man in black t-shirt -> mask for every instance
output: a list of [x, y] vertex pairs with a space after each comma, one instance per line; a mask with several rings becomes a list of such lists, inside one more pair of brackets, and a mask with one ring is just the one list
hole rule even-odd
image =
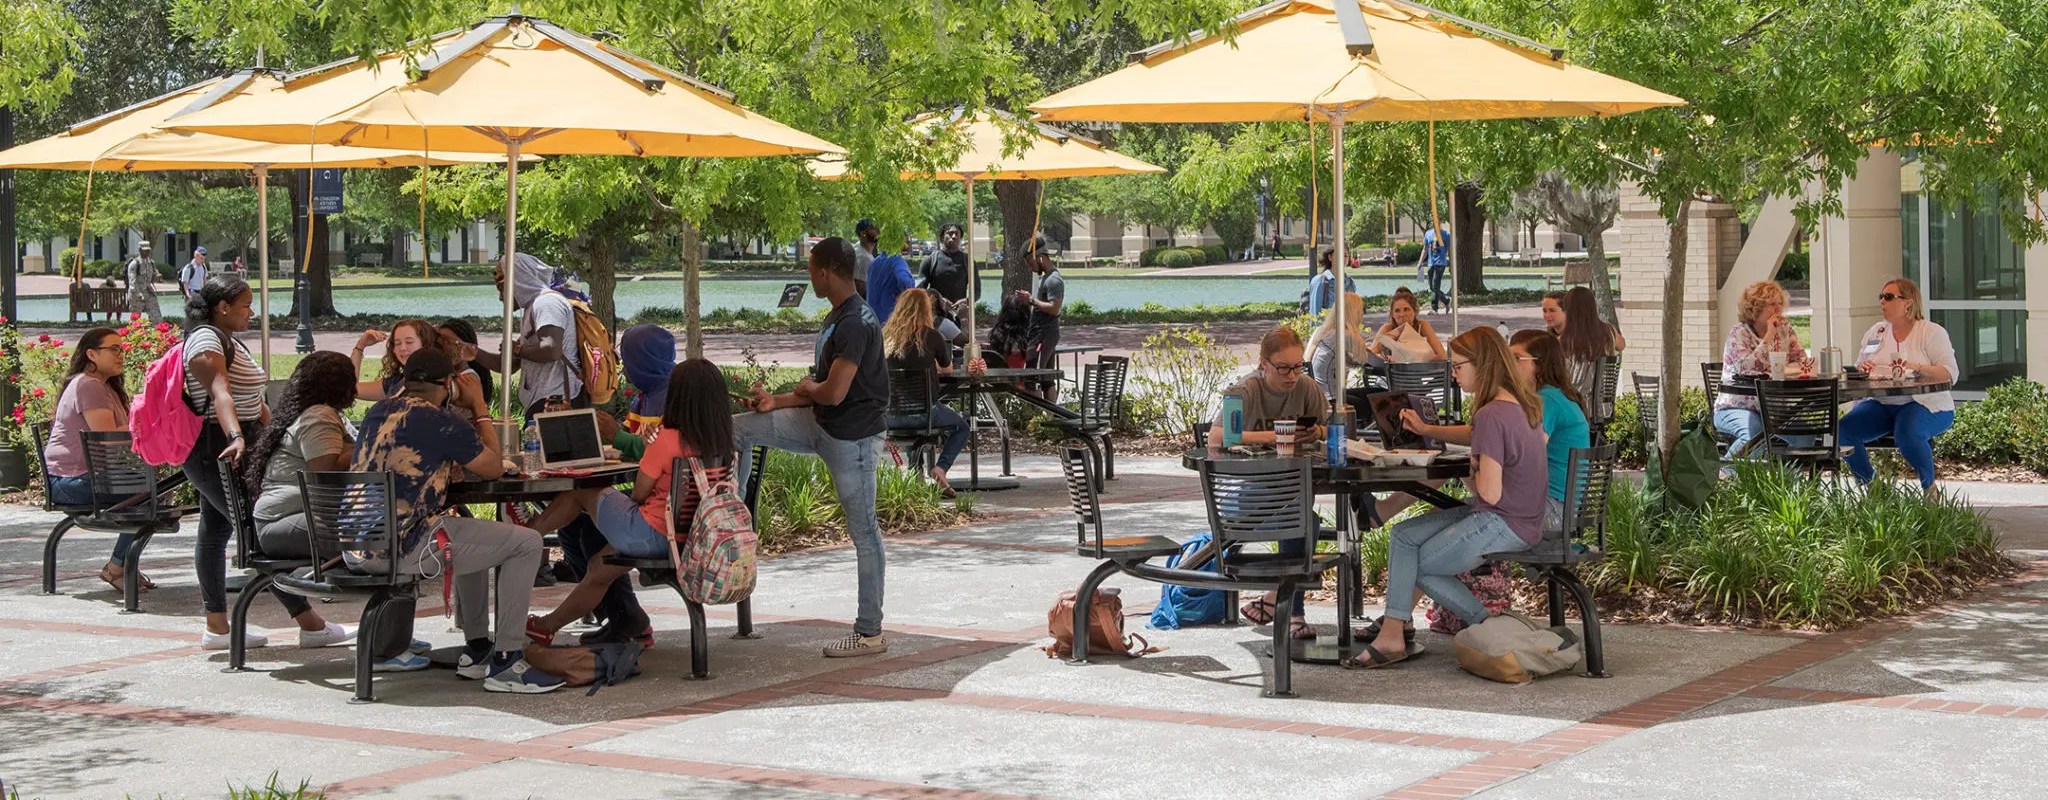
[[[747, 453], [756, 445], [819, 456], [825, 463], [844, 514], [857, 559], [858, 607], [853, 633], [824, 647], [825, 657], [864, 656], [887, 651], [881, 628], [884, 580], [884, 554], [876, 511], [878, 459], [888, 390], [881, 329], [871, 308], [854, 290], [855, 255], [853, 246], [841, 237], [831, 237], [811, 249], [808, 271], [814, 291], [833, 305], [816, 342], [814, 370], [788, 393], [772, 395], [757, 383], [748, 402], [754, 413], [738, 415], [733, 422], [739, 453]], [[745, 486], [751, 459], [741, 458], [737, 484]]]
[[[1042, 235], [1034, 238], [1028, 257], [1034, 272], [1040, 275], [1037, 291], [1018, 290], [1019, 297], [1030, 305], [1028, 342], [1030, 365], [1044, 369], [1058, 368], [1057, 349], [1060, 338], [1060, 317], [1064, 304], [1066, 286], [1057, 266], [1057, 252], [1053, 251], [1048, 241]], [[1046, 381], [1039, 384], [1039, 388], [1046, 401], [1056, 402], [1057, 381]]]
[[919, 276], [919, 287], [935, 290], [942, 301], [935, 306], [935, 322], [941, 333], [957, 345], [965, 342], [965, 332], [960, 328], [959, 319], [965, 313], [968, 288], [972, 273], [970, 259], [962, 246], [964, 232], [962, 226], [956, 223], [945, 223], [940, 230], [940, 247], [923, 261]]

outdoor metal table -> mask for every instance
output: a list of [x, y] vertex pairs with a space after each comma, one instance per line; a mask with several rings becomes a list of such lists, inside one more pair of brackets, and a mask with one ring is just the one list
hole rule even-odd
[[[1055, 416], [1071, 419], [1080, 418], [1078, 413], [1023, 390], [1018, 384], [1039, 382], [1059, 378], [1061, 370], [1049, 368], [992, 368], [972, 376], [962, 369], [939, 377], [939, 398], [1000, 394], [1008, 394]], [[970, 476], [963, 488], [975, 491], [1015, 490], [1020, 484], [1011, 474], [1006, 441], [1002, 476], [981, 477], [978, 465], [978, 443], [970, 436], [969, 448], [970, 462]], [[963, 413], [971, 426], [975, 426], [977, 417], [969, 409]], [[1007, 427], [1002, 431], [1007, 438]]]
[[[1470, 457], [1441, 457], [1427, 466], [1379, 465], [1363, 459], [1352, 459], [1344, 466], [1329, 466], [1321, 449], [1310, 447], [1301, 454], [1310, 458], [1314, 494], [1336, 496], [1340, 552], [1346, 564], [1338, 583], [1339, 626], [1335, 636], [1323, 636], [1312, 642], [1297, 639], [1290, 647], [1290, 659], [1299, 663], [1336, 664], [1363, 651], [1362, 645], [1354, 643], [1349, 618], [1364, 588], [1353, 584], [1360, 556], [1351, 499], [1358, 492], [1403, 492], [1443, 509], [1465, 504], [1430, 486], [1429, 482], [1469, 477], [1472, 467]], [[1269, 448], [1260, 447], [1244, 452], [1193, 447], [1183, 453], [1183, 467], [1196, 470], [1204, 463], [1276, 460], [1280, 457]], [[1199, 552], [1183, 562], [1198, 569], [1214, 552]]]
[[1079, 344], [1063, 344], [1055, 347], [1054, 351], [1056, 367], [1058, 357], [1070, 354], [1074, 355], [1072, 382], [1078, 383], [1083, 373], [1081, 358], [1084, 353], [1098, 352], [1105, 350], [1104, 346]]
[[[1888, 380], [1852, 379], [1845, 378], [1840, 381], [1842, 400], [1849, 401], [1872, 398], [1909, 396], [1947, 391], [1952, 389], [1952, 382], [1915, 379]], [[1754, 379], [1723, 382], [1719, 389], [1721, 393], [1742, 396], [1756, 396], [1757, 388]]]

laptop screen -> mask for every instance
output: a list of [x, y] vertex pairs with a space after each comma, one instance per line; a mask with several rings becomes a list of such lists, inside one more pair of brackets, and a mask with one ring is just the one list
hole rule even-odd
[[593, 410], [582, 410], [542, 414], [536, 418], [544, 463], [551, 465], [578, 461], [601, 460], [604, 455]]

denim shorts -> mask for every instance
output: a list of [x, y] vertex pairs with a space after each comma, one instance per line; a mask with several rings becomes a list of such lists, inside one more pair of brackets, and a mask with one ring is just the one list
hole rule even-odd
[[666, 558], [669, 554], [669, 544], [665, 535], [648, 522], [638, 505], [626, 494], [615, 489], [604, 491], [598, 500], [595, 523], [604, 537], [620, 555], [635, 558]]

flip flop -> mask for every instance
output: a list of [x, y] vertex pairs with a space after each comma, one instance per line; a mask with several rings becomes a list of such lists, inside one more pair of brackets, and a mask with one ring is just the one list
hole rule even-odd
[[[114, 566], [110, 564], [103, 567], [99, 575], [102, 581], [118, 591], [125, 591], [123, 577], [112, 577], [109, 572]], [[146, 574], [138, 574], [138, 592], [145, 592], [156, 588], [154, 582], [149, 579]]]
[[1242, 605], [1239, 610], [1242, 617], [1246, 620], [1254, 624], [1262, 625], [1271, 623], [1277, 607], [1273, 601], [1262, 599], [1253, 600]]
[[1405, 647], [1396, 656], [1390, 656], [1367, 644], [1364, 648], [1367, 659], [1362, 661], [1357, 658], [1348, 658], [1341, 663], [1346, 669], [1375, 669], [1387, 667], [1407, 660], [1417, 654], [1414, 650]]
[[1289, 638], [1297, 640], [1314, 640], [1318, 638], [1318, 634], [1315, 628], [1302, 620], [1295, 620], [1290, 623], [1289, 632]]

